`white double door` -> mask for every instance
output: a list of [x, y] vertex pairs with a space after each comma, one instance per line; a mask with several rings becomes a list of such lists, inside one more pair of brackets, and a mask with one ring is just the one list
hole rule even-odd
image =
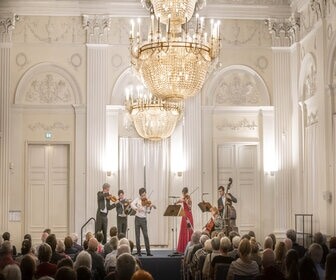
[[63, 238], [68, 234], [69, 224], [69, 145], [46, 145], [28, 144], [27, 169], [27, 176], [25, 208], [26, 210], [25, 220], [26, 224], [26, 233], [31, 233], [34, 243], [40, 242], [41, 233], [46, 228], [50, 228], [57, 238]]
[[234, 205], [237, 212], [237, 218], [236, 222], [239, 229], [240, 233], [246, 233], [250, 230], [253, 230], [258, 235], [260, 231], [260, 191], [257, 173], [258, 167], [258, 145], [240, 144], [223, 144], [217, 146], [217, 180], [218, 186], [223, 185], [226, 189], [230, 176], [233, 180], [230, 191], [237, 199], [239, 201]]

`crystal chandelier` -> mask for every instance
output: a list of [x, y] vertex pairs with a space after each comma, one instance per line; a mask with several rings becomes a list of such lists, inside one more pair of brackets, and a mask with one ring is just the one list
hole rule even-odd
[[[130, 41], [131, 47], [131, 63], [140, 75], [143, 82], [146, 86], [154, 95], [163, 100], [179, 100], [188, 98], [196, 94], [202, 87], [211, 64], [218, 57], [220, 46], [219, 27], [220, 23], [212, 21], [209, 36], [205, 29], [204, 18], [200, 18], [197, 13], [193, 25], [189, 21], [195, 9], [196, 2], [204, 2], [199, 0], [174, 0], [170, 1], [156, 0], [142, 1], [156, 13], [151, 14], [149, 25], [150, 26], [147, 38], [143, 38], [141, 30], [141, 22], [139, 19], [136, 27], [134, 21], [131, 22]], [[162, 29], [162, 22], [167, 26]]]
[[152, 95], [141, 86], [136, 86], [137, 97], [134, 97], [134, 87], [131, 86], [126, 89], [126, 107], [133, 121], [138, 134], [143, 138], [155, 141], [156, 140], [161, 140], [171, 136], [179, 119], [181, 118], [183, 111], [183, 104], [180, 102], [164, 101]]

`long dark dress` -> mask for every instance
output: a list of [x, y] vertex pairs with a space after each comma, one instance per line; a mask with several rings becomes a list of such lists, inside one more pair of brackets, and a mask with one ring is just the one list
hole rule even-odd
[[193, 232], [193, 218], [191, 210], [186, 202], [184, 200], [183, 204], [183, 208], [186, 215], [182, 216], [180, 228], [179, 240], [178, 241], [177, 252], [182, 253], [184, 253], [187, 244], [190, 240]]

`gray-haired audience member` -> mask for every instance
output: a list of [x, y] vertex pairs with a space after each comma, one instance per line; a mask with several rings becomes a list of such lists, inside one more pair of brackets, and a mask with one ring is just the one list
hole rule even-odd
[[124, 253], [117, 257], [116, 271], [117, 277], [118, 280], [130, 280], [136, 270], [136, 261], [134, 257], [130, 254], [128, 253]]
[[291, 239], [292, 241], [292, 249], [296, 250], [300, 259], [301, 258], [305, 255], [306, 250], [303, 246], [299, 245], [296, 241], [296, 231], [293, 229], [288, 229], [286, 233], [287, 238]]
[[232, 238], [232, 244], [233, 250], [228, 253], [228, 257], [229, 256], [235, 260], [239, 258], [239, 254], [238, 250], [239, 244], [241, 240], [241, 237], [237, 235]]
[[82, 250], [77, 256], [76, 260], [74, 264], [74, 269], [76, 270], [81, 266], [85, 266], [91, 270], [92, 266], [92, 258], [90, 254], [86, 251]]
[[2, 273], [5, 277], [5, 279], [12, 280], [21, 280], [21, 271], [18, 265], [16, 264], [10, 264], [6, 266], [5, 266], [3, 270], [2, 269]]

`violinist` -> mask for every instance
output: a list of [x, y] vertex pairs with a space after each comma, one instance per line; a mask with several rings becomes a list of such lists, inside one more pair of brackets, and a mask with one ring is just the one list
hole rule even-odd
[[110, 186], [108, 183], [104, 183], [102, 187], [102, 191], [98, 191], [97, 194], [97, 201], [98, 207], [96, 215], [95, 229], [95, 233], [99, 232], [97, 231], [102, 231], [104, 236], [103, 238], [103, 242], [101, 243], [105, 244], [106, 243], [107, 235], [108, 215], [108, 211], [116, 207], [117, 200], [116, 197], [110, 195], [109, 190], [110, 192]]
[[140, 230], [141, 228], [143, 234], [145, 245], [147, 256], [154, 256], [151, 254], [148, 234], [147, 223], [147, 214], [149, 214], [152, 208], [156, 208], [152, 203], [147, 197], [146, 189], [144, 188], [140, 188], [139, 191], [139, 197], [134, 200], [131, 204], [131, 208], [136, 211], [135, 218], [135, 229], [136, 241], [137, 255], [140, 256], [142, 255], [141, 251], [140, 238]]
[[191, 238], [191, 236], [193, 232], [193, 218], [191, 210], [192, 208], [192, 201], [190, 196], [188, 193], [188, 189], [189, 188], [185, 187], [182, 190], [182, 195], [178, 201], [176, 203], [182, 204], [183, 209], [185, 214], [182, 218], [181, 221], [179, 238], [178, 242], [177, 251], [180, 253], [184, 253], [186, 247]]
[[128, 218], [125, 212], [125, 208], [128, 206], [129, 202], [129, 200], [125, 198], [125, 196], [124, 191], [120, 189], [118, 192], [118, 201], [121, 202], [116, 204], [117, 219], [117, 223], [118, 235], [119, 237], [120, 233], [124, 234], [126, 237], [127, 225], [127, 220]]

